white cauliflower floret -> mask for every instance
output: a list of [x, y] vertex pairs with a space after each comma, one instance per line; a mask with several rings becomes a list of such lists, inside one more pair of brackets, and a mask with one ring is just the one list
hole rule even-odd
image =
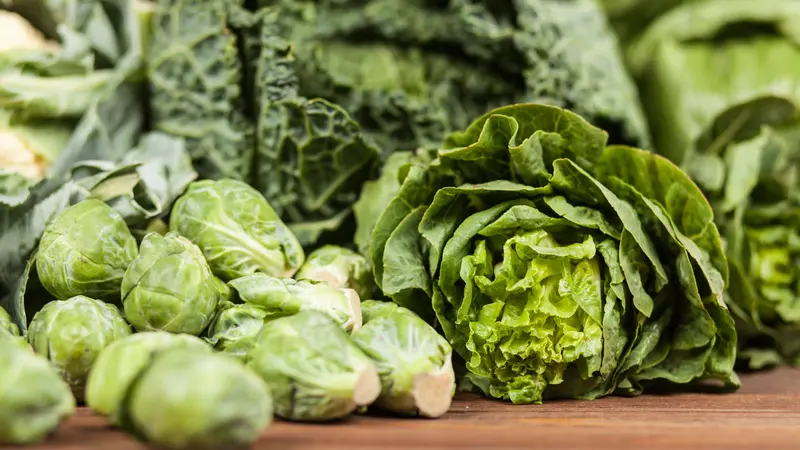
[[39, 31], [20, 15], [7, 11], [0, 10], [0, 30], [2, 30], [2, 38], [0, 38], [0, 52], [12, 50], [50, 50], [57, 51], [58, 45], [56, 42], [46, 39], [43, 34]]
[[45, 169], [45, 161], [41, 158], [31, 149], [29, 144], [23, 138], [16, 134], [8, 131], [0, 131], [0, 169], [16, 172], [32, 180], [38, 180], [44, 177]]

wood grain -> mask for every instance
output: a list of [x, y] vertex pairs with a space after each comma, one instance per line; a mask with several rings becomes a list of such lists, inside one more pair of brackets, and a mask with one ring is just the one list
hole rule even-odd
[[[800, 369], [780, 369], [773, 371], [743, 376], [743, 388], [736, 394], [701, 394], [649, 395], [636, 398], [607, 398], [595, 401], [559, 401], [537, 406], [517, 406], [506, 403], [486, 400], [474, 395], [458, 395], [448, 414], [437, 420], [384, 418], [358, 416], [338, 423], [318, 425], [289, 423], [278, 421], [265, 432], [254, 449], [292, 450], [297, 449], [354, 450], [441, 449], [593, 449], [800, 449]], [[104, 420], [82, 407], [74, 417], [65, 424], [43, 445], [29, 448], [33, 450], [144, 450], [146, 446], [109, 427]]]

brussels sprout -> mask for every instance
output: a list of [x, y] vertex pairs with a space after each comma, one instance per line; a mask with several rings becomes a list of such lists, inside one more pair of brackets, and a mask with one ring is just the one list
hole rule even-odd
[[350, 288], [356, 291], [360, 298], [370, 298], [375, 291], [375, 285], [370, 266], [366, 258], [351, 250], [341, 247], [330, 245], [326, 245], [314, 251], [309, 256], [294, 278], [327, 282], [331, 286], [339, 288]]
[[56, 429], [60, 423], [71, 415], [75, 408], [75, 400], [67, 384], [47, 360], [35, 354], [23, 339], [0, 330], [0, 366], [3, 370], [0, 379], [0, 444], [33, 444], [39, 442]]
[[431, 326], [407, 309], [388, 303], [370, 300], [364, 302], [365, 318], [364, 326], [352, 335], [353, 340], [365, 354], [374, 361], [381, 379], [382, 391], [375, 404], [379, 408], [402, 414], [439, 417], [448, 411], [455, 389], [455, 376], [452, 365], [452, 349], [447, 340], [436, 332]]
[[103, 349], [113, 341], [131, 334], [131, 329], [122, 317], [116, 306], [84, 296], [77, 296], [66, 300], [50, 302], [35, 314], [28, 329], [27, 339], [36, 353], [46, 356], [57, 369], [70, 386], [77, 400], [83, 400], [86, 379], [95, 360]]
[[123, 423], [152, 444], [165, 449], [224, 449], [249, 448], [272, 421], [272, 401], [269, 389], [263, 381], [240, 362], [226, 356], [184, 348], [159, 351], [151, 362], [135, 380], [128, 392], [123, 407]]
[[218, 350], [244, 360], [248, 352], [255, 344], [257, 336], [269, 314], [266, 310], [258, 306], [249, 304], [235, 304], [227, 302], [220, 307], [216, 317], [209, 328], [209, 338], [206, 340]]
[[229, 179], [216, 181], [204, 180], [191, 183], [185, 194], [176, 201], [170, 217], [170, 229], [188, 238], [201, 248], [215, 275], [226, 281], [259, 272], [282, 277], [291, 277], [304, 262], [304, 252], [299, 242], [260, 193], [245, 183]]
[[100, 352], [89, 374], [86, 386], [86, 404], [96, 412], [109, 418], [113, 424], [119, 424], [119, 408], [123, 400], [125, 393], [138, 373], [147, 366], [154, 352], [169, 348], [180, 348], [205, 349], [210, 352], [211, 348], [202, 339], [186, 334], [173, 334], [162, 331], [137, 333], [115, 341]]
[[131, 325], [140, 331], [161, 330], [176, 333], [184, 333], [199, 335], [208, 325], [213, 317], [220, 295], [217, 283], [199, 248], [187, 239], [171, 231], [165, 236], [155, 233], [148, 234], [142, 242], [139, 254], [128, 268], [122, 281], [122, 294], [125, 317]]
[[371, 404], [380, 394], [380, 379], [373, 363], [350, 339], [346, 333], [328, 316], [317, 311], [304, 311], [294, 315], [267, 322], [257, 337], [257, 343], [248, 356], [248, 364], [272, 387], [276, 415], [289, 420], [308, 421], [322, 421], [346, 417], [358, 407]]
[[244, 302], [264, 308], [271, 316], [280, 316], [291, 315], [303, 310], [317, 310], [330, 316], [347, 331], [354, 331], [361, 327], [362, 322], [360, 306], [360, 300], [357, 293], [351, 289], [339, 289], [322, 282], [276, 278], [261, 273], [257, 273], [252, 275], [233, 280], [229, 284], [238, 294], [239, 298]]
[[109, 206], [101, 201], [90, 199], [78, 203], [64, 210], [46, 227], [41, 239], [35, 265], [42, 284], [55, 298], [63, 300], [79, 295], [103, 299], [112, 298], [116, 301], [120, 292], [120, 284], [127, 268], [137, 255], [136, 241], [121, 216]]
[[20, 334], [19, 329], [15, 323], [12, 320], [10, 316], [6, 310], [0, 307], [0, 331], [5, 331], [15, 336], [19, 336]]

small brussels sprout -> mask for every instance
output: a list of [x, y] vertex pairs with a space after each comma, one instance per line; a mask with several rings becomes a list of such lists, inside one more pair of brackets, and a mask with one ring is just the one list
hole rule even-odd
[[46, 227], [41, 239], [36, 260], [36, 266], [41, 283], [50, 293], [58, 299], [64, 300], [78, 295], [85, 295], [93, 298], [118, 300], [121, 282], [127, 268], [137, 255], [136, 241], [121, 216], [109, 206], [101, 201], [90, 199], [78, 203], [64, 210]]
[[434, 418], [443, 415], [449, 409], [455, 389], [455, 376], [452, 364], [452, 348], [445, 338], [438, 334], [431, 326], [407, 309], [387, 303], [370, 300], [364, 302], [365, 320], [363, 327], [352, 335], [352, 339], [361, 350], [374, 361], [381, 379], [382, 391], [375, 404], [378, 408], [405, 415], [417, 415]]
[[85, 383], [92, 365], [102, 350], [113, 341], [131, 334], [131, 329], [122, 317], [116, 306], [84, 296], [77, 296], [67, 300], [53, 301], [47, 304], [35, 314], [28, 329], [27, 339], [36, 353], [46, 356], [57, 369], [70, 386], [77, 400], [82, 402], [84, 395]]
[[272, 421], [272, 401], [269, 388], [258, 376], [237, 360], [211, 352], [203, 352], [185, 348], [175, 348], [157, 352], [147, 367], [136, 377], [125, 398], [122, 415], [123, 424], [152, 444], [160, 448], [180, 450], [185, 449], [203, 449], [207, 450], [249, 448]]
[[4, 368], [0, 377], [0, 445], [8, 444], [19, 445], [38, 443], [55, 430], [62, 421], [73, 414], [76, 404], [69, 386], [47, 360], [35, 354], [22, 338], [0, 331], [0, 368]]
[[203, 255], [199, 248], [187, 239], [171, 232], [164, 236], [157, 233], [150, 233], [143, 239], [139, 254], [128, 268], [122, 281], [122, 294], [125, 317], [132, 326], [140, 331], [153, 331], [157, 330], [198, 335], [207, 327], [213, 317], [220, 295], [219, 288]]
[[242, 360], [246, 359], [247, 354], [256, 342], [256, 338], [264, 323], [270, 317], [268, 312], [259, 306], [248, 304], [235, 304], [227, 302], [220, 306], [217, 316], [209, 328], [207, 341], [218, 350]]
[[252, 275], [233, 280], [228, 284], [235, 290], [242, 301], [263, 308], [272, 316], [282, 316], [291, 315], [304, 310], [316, 310], [326, 314], [347, 331], [353, 331], [359, 329], [362, 322], [360, 306], [360, 300], [357, 293], [351, 289], [341, 289], [333, 287], [326, 283], [305, 280], [281, 279], [258, 273]]
[[233, 302], [234, 298], [232, 289], [223, 281], [219, 277], [214, 276], [214, 281], [220, 294], [219, 302]]
[[204, 180], [191, 183], [184, 194], [174, 204], [170, 218], [170, 230], [175, 231], [191, 240], [201, 248], [215, 275], [226, 281], [259, 272], [274, 276], [291, 277], [304, 262], [304, 251], [296, 238], [261, 194], [246, 183], [229, 179], [217, 180]]
[[276, 415], [285, 419], [301, 421], [324, 421], [345, 417], [359, 407], [371, 404], [380, 394], [380, 381], [374, 364], [350, 339], [348, 335], [328, 316], [317, 311], [304, 311], [295, 315], [276, 319], [266, 323], [257, 337], [257, 342], [248, 355], [249, 364], [271, 387], [274, 398]]
[[19, 329], [13, 321], [7, 311], [0, 306], [0, 331], [5, 331], [12, 335], [16, 336], [20, 335]]
[[152, 354], [157, 351], [170, 348], [187, 348], [211, 351], [211, 347], [199, 338], [186, 334], [173, 334], [162, 331], [153, 331], [134, 334], [115, 341], [103, 349], [95, 361], [89, 374], [86, 386], [86, 404], [96, 412], [108, 417], [112, 423], [119, 424], [119, 409], [125, 394], [136, 375], [149, 364]]
[[295, 276], [296, 280], [302, 279], [326, 282], [336, 288], [350, 288], [356, 291], [360, 298], [370, 298], [376, 289], [371, 269], [365, 257], [349, 249], [332, 245], [326, 245], [310, 253], [305, 262]]

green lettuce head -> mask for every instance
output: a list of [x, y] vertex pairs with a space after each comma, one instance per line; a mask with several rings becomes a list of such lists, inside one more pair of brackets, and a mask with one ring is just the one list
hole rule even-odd
[[365, 354], [354, 344], [343, 330], [327, 316], [317, 311], [303, 311], [293, 316], [276, 319], [265, 324], [258, 336], [256, 346], [250, 351], [248, 365], [270, 385], [274, 398], [276, 415], [284, 419], [302, 421], [325, 421], [346, 417], [358, 407], [371, 404], [380, 395], [380, 381], [375, 366]]
[[66, 300], [50, 302], [35, 314], [28, 328], [27, 338], [35, 352], [49, 359], [70, 386], [74, 395], [78, 401], [83, 401], [86, 381], [93, 364], [103, 349], [115, 340], [131, 335], [131, 329], [122, 317], [116, 306], [84, 296], [77, 296]]
[[407, 309], [391, 303], [368, 300], [362, 303], [365, 319], [364, 326], [352, 335], [353, 340], [360, 349], [374, 361], [381, 379], [382, 391], [375, 404], [379, 408], [405, 415], [417, 415], [434, 418], [442, 415], [448, 411], [455, 389], [455, 376], [452, 363], [452, 348], [445, 338], [438, 334], [431, 326]]
[[785, 361], [800, 365], [800, 288], [798, 284], [800, 248], [800, 199], [798, 195], [800, 160], [800, 92], [796, 82], [800, 58], [800, 4], [789, 0], [760, 3], [743, 0], [713, 1], [687, 3], [663, 15], [639, 38], [632, 43], [628, 51], [634, 72], [640, 80], [646, 106], [650, 110], [657, 151], [684, 168], [703, 190], [715, 210], [715, 220], [725, 241], [730, 270], [729, 303], [738, 324], [742, 358], [753, 368]]
[[257, 336], [265, 321], [271, 317], [270, 313], [262, 307], [250, 304], [241, 304], [225, 303], [220, 306], [217, 316], [209, 327], [207, 340], [215, 349], [243, 360], [245, 360], [249, 351], [255, 344]]
[[229, 179], [217, 180], [204, 180], [191, 183], [185, 194], [176, 201], [170, 217], [170, 229], [189, 239], [200, 247], [214, 274], [224, 281], [231, 280], [258, 272], [274, 276], [291, 277], [304, 262], [304, 251], [295, 237], [260, 193], [245, 183]]
[[126, 392], [137, 375], [149, 364], [153, 353], [161, 350], [175, 348], [205, 349], [210, 352], [211, 348], [203, 341], [197, 337], [186, 334], [174, 334], [163, 331], [155, 331], [138, 333], [116, 340], [102, 350], [94, 363], [87, 379], [85, 396], [87, 405], [97, 413], [109, 417], [112, 423], [119, 424], [119, 411]]
[[79, 295], [84, 295], [94, 298], [118, 300], [121, 282], [126, 270], [137, 255], [136, 241], [122, 217], [112, 208], [100, 200], [90, 199], [78, 203], [64, 210], [46, 227], [41, 239], [36, 260], [36, 268], [42, 284], [50, 293], [58, 299], [64, 300]]
[[607, 134], [571, 112], [547, 105], [523, 104], [497, 109], [476, 120], [466, 131], [449, 136], [433, 163], [403, 167], [400, 191], [379, 218], [372, 235], [371, 255], [376, 281], [389, 298], [438, 326], [466, 364], [468, 380], [489, 396], [519, 403], [540, 403], [544, 397], [594, 398], [618, 391], [634, 394], [655, 383], [683, 384], [709, 378], [721, 379], [731, 387], [739, 385], [733, 370], [737, 336], [723, 298], [728, 268], [709, 204], [687, 176], [667, 160], [646, 151], [620, 146], [606, 146]]
[[276, 317], [291, 315], [304, 310], [314, 310], [322, 312], [329, 316], [346, 331], [353, 331], [361, 327], [362, 321], [359, 296], [353, 289], [340, 289], [323, 282], [275, 278], [261, 273], [251, 275], [233, 280], [229, 284], [243, 302], [260, 307], [266, 311], [269, 316]]
[[375, 290], [374, 281], [372, 277], [371, 269], [366, 258], [351, 250], [333, 245], [326, 245], [312, 252], [294, 277], [299, 280], [304, 279], [325, 282], [336, 288], [349, 288], [355, 290], [360, 298], [370, 298]]
[[56, 429], [60, 423], [71, 415], [75, 408], [75, 400], [68, 385], [50, 363], [46, 359], [35, 354], [23, 340], [0, 330], [0, 365], [3, 369], [3, 374], [0, 378], [0, 445], [17, 445], [34, 444], [40, 442]]
[[13, 321], [8, 313], [4, 308], [0, 307], [0, 332], [4, 331], [14, 336], [19, 336], [20, 334], [19, 329]]
[[123, 426], [156, 447], [174, 450], [204, 449], [213, 450], [250, 448], [272, 421], [273, 407], [269, 388], [259, 377], [241, 363], [231, 358], [195, 348], [168, 348], [156, 353], [144, 369], [137, 376], [125, 395], [121, 414]]
[[140, 247], [139, 254], [128, 268], [122, 281], [122, 297], [125, 316], [129, 323], [140, 331], [151, 331], [160, 330], [176, 333], [185, 333], [198, 335], [204, 331], [212, 319], [220, 297], [219, 287], [200, 249], [187, 239], [171, 232], [165, 236], [155, 233], [150, 233], [144, 238]]

